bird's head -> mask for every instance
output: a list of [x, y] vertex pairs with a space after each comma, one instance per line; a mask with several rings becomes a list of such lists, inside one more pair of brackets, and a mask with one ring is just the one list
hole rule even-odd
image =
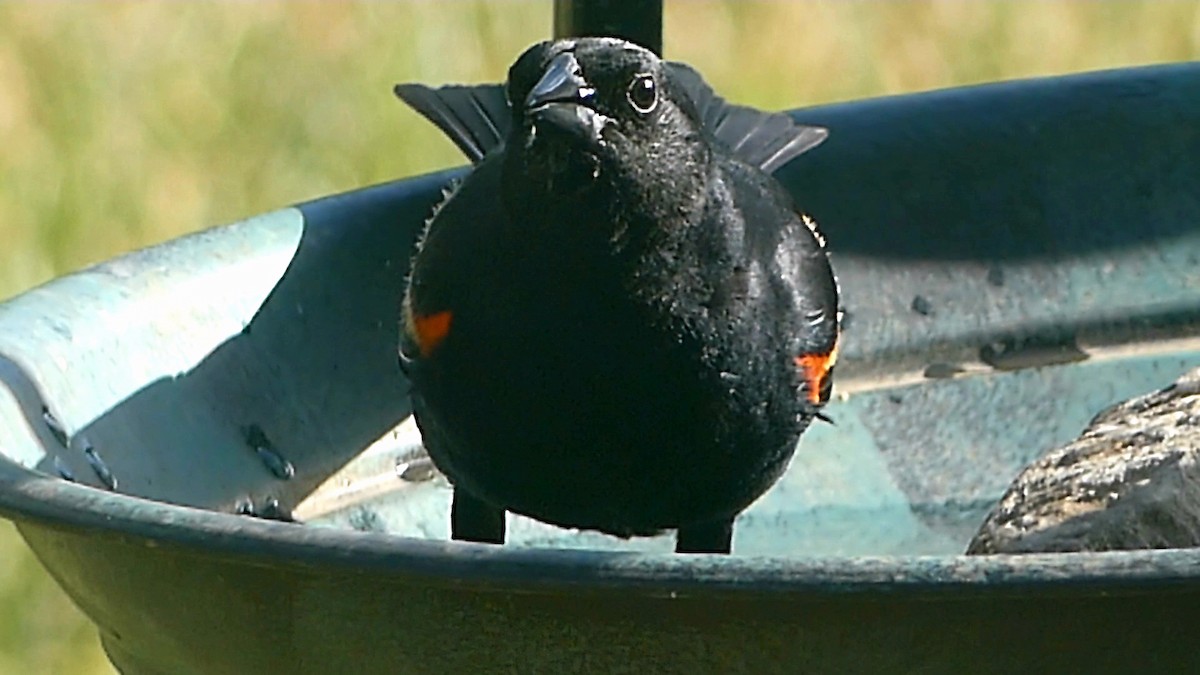
[[[513, 117], [507, 142], [511, 173], [524, 185], [542, 190], [550, 197], [574, 198], [586, 192], [620, 195], [624, 200], [645, 200], [672, 209], [669, 196], [688, 184], [687, 174], [700, 172], [707, 165], [710, 149], [703, 140], [695, 106], [672, 80], [670, 70], [653, 52], [616, 38], [578, 38], [539, 43], [522, 54], [510, 69], [506, 90]], [[691, 181], [699, 189], [703, 181]]]

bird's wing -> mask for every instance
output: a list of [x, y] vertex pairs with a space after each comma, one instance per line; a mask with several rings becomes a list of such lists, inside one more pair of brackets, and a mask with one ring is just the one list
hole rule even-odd
[[715, 93], [692, 67], [676, 62], [667, 62], [672, 80], [679, 85], [692, 100], [705, 127], [739, 159], [770, 174], [800, 154], [820, 144], [829, 135], [826, 128], [798, 124], [784, 113], [771, 113], [729, 103]]
[[473, 163], [478, 163], [488, 152], [501, 145], [507, 134], [510, 123], [510, 112], [503, 86], [496, 84], [463, 86], [456, 85], [433, 88], [419, 84], [398, 84], [393, 91], [402, 100], [441, 129]]

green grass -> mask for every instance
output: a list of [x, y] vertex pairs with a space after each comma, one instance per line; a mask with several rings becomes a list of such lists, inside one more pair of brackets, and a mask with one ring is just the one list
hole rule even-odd
[[[309, 198], [462, 162], [448, 142], [391, 98], [391, 84], [405, 79], [432, 82], [498, 80], [521, 49], [549, 33], [549, 2], [188, 2], [8, 2], [0, 3], [0, 298], [121, 252]], [[666, 46], [670, 56], [694, 63], [728, 99], [776, 108], [1012, 78], [1196, 58], [1200, 50], [1200, 5], [1192, 2], [975, 1], [917, 2], [770, 2], [677, 0], [668, 4]], [[42, 571], [10, 526], [0, 527], [0, 673], [111, 673], [89, 625]]]

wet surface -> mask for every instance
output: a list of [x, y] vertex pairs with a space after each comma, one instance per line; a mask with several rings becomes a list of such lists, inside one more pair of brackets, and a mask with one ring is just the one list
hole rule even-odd
[[110, 490], [116, 490], [118, 485], [116, 478], [108, 466], [94, 447], [84, 440], [82, 452], [88, 464], [97, 478], [103, 486]]
[[[1071, 439], [1104, 405], [1167, 383], [1192, 364], [1200, 365], [1200, 351], [1184, 351], [1042, 365], [1030, 365], [1010, 371], [952, 368], [955, 377], [908, 384], [880, 386], [837, 397], [827, 409], [837, 425], [815, 425], [803, 436], [795, 458], [780, 482], [737, 519], [734, 542], [736, 555], [817, 555], [960, 554], [988, 512], [1020, 469], [1050, 447], [1046, 439]], [[309, 524], [432, 539], [448, 539], [451, 488], [420, 449], [420, 434], [409, 419], [297, 507]], [[594, 533], [563, 530], [510, 514], [508, 518], [509, 544], [522, 547], [603, 548], [669, 552], [674, 540], [669, 536], [623, 541]]]
[[275, 449], [260, 426], [256, 424], [251, 424], [244, 431], [246, 442], [255, 452], [262, 464], [277, 478], [281, 480], [289, 480], [295, 476], [295, 467]]
[[1016, 370], [1082, 361], [1088, 359], [1088, 354], [1077, 346], [1071, 337], [1056, 339], [1042, 339], [1020, 340], [1011, 338], [993, 342], [981, 348], [979, 357], [982, 362], [999, 370]]

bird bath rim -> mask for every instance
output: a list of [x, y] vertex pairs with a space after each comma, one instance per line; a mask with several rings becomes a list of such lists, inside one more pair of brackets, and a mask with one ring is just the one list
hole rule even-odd
[[620, 587], [653, 595], [739, 592], [832, 595], [874, 592], [928, 594], [1023, 593], [1045, 591], [1084, 593], [1102, 584], [1108, 593], [1120, 587], [1129, 592], [1147, 592], [1181, 583], [1198, 584], [1200, 550], [1188, 549], [980, 556], [869, 556], [816, 558], [685, 555], [629, 551], [541, 549], [426, 540], [394, 535], [327, 528], [253, 518], [164, 503], [79, 485], [30, 471], [6, 461], [0, 463], [0, 512], [19, 523], [67, 529], [107, 530], [150, 548], [177, 547], [255, 565], [307, 567], [317, 566], [421, 577], [423, 582], [500, 591], [539, 592], [564, 587]]

